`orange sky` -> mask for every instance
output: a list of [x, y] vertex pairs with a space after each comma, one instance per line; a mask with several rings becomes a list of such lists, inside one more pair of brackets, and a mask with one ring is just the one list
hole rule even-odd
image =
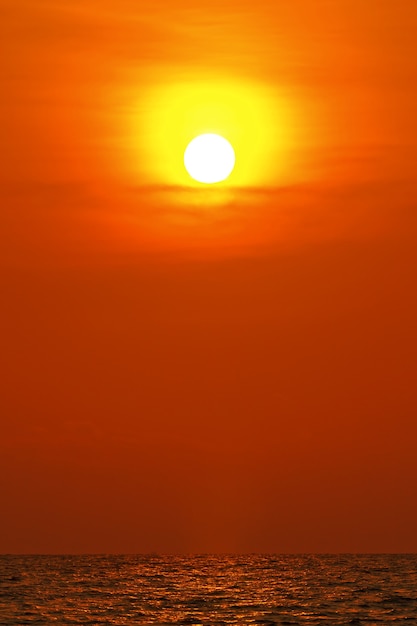
[[[2, 338], [0, 473], [1, 481], [0, 552], [204, 552], [208, 551], [329, 552], [416, 551], [417, 413], [416, 182], [417, 146], [417, 4], [412, 0], [316, 0], [179, 2], [118, 0], [3, 0], [0, 20], [1, 144], [0, 162]], [[181, 129], [189, 123], [188, 109], [206, 90], [232, 107], [228, 122], [238, 144], [235, 180], [215, 191], [189, 185], [182, 172]]]

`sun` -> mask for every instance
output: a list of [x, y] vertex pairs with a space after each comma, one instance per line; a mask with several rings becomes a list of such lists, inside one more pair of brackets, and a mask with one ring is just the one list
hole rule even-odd
[[212, 133], [207, 133], [195, 137], [188, 145], [184, 154], [184, 165], [189, 175], [198, 182], [208, 184], [213, 184], [221, 182], [227, 179], [233, 171], [235, 164], [235, 153], [233, 148], [229, 141], [220, 135]]

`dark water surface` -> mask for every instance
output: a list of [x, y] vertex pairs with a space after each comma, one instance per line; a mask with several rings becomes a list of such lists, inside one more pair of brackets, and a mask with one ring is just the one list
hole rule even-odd
[[49, 624], [168, 625], [258, 625], [262, 626], [308, 624], [417, 624], [417, 555], [324, 555], [286, 556], [282, 555], [192, 556], [0, 556], [0, 625]]

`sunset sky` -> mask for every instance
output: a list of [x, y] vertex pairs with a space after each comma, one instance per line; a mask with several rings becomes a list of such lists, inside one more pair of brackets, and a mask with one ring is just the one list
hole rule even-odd
[[[22, 553], [119, 552], [417, 552], [417, 2], [413, 0], [97, 0], [2, 0], [0, 11], [0, 99], [1, 321], [0, 552]], [[220, 130], [235, 145], [236, 169], [225, 183], [211, 187], [193, 183], [183, 168], [183, 150], [195, 134]]]

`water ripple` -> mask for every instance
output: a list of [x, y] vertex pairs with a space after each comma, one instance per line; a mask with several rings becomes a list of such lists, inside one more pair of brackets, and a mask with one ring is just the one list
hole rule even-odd
[[368, 625], [410, 623], [417, 624], [417, 555], [317, 555], [285, 556], [274, 555], [200, 556], [0, 556], [0, 622], [3, 626], [84, 624], [119, 626], [129, 625], [156, 626], [233, 626], [330, 625], [361, 624]]

